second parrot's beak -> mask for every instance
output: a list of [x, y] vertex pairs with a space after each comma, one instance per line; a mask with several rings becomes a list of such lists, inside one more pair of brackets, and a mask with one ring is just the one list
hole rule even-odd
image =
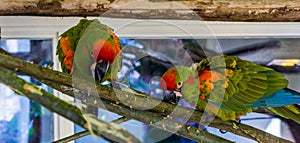
[[163, 101], [166, 102], [174, 104], [177, 104], [182, 96], [181, 92], [181, 88], [176, 88], [172, 91], [165, 90], [164, 92], [164, 96]]
[[181, 91], [181, 87], [183, 86], [183, 82], [181, 81], [179, 81], [176, 86], [172, 91], [164, 90], [164, 96], [163, 101], [166, 102], [174, 104], [177, 104], [182, 96]]

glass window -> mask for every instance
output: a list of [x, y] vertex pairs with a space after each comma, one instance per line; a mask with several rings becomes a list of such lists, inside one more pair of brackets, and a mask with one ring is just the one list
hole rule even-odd
[[[54, 130], [53, 129], [53, 113], [48, 110], [47, 109], [23, 96], [18, 95], [1, 83], [0, 88], [0, 104], [5, 108], [0, 108], [0, 114], [5, 116], [0, 116], [0, 142], [13, 142], [26, 143], [49, 142], [53, 141]], [[0, 47], [1, 47], [10, 53], [25, 61], [30, 62], [44, 66], [48, 66], [52, 63], [53, 59], [52, 53], [53, 47], [52, 39], [2, 39], [0, 42]], [[52, 93], [52, 89], [48, 87], [40, 82], [30, 77], [25, 75], [19, 74], [19, 76], [25, 80], [34, 84], [51, 93]]]

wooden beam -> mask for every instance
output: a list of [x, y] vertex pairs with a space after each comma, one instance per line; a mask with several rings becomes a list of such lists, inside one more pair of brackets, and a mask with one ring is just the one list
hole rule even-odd
[[86, 1], [78, 0], [13, 0], [15, 1], [7, 0], [1, 0], [0, 5], [0, 16], [16, 15], [37, 16], [77, 16], [81, 17], [90, 16], [98, 16], [124, 18], [145, 19], [185, 19], [189, 20], [196, 19], [202, 19], [208, 21], [237, 21], [276, 22], [300, 21], [300, 0], [293, 0], [289, 1], [283, 0], [262, 0], [264, 1], [254, 0], [249, 1], [243, 0], [233, 0], [229, 1], [225, 0], [90, 0]]

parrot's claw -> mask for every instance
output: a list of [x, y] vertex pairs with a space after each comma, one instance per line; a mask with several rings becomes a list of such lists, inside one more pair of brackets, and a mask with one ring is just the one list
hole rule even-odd
[[46, 66], [46, 68], [51, 69], [53, 68], [54, 63], [52, 61], [50, 64]]
[[241, 119], [238, 119], [237, 121], [237, 125], [238, 127], [241, 123]]
[[121, 89], [121, 88], [119, 83], [115, 81], [111, 81], [111, 83], [110, 83], [112, 88]]
[[241, 119], [239, 119], [233, 123], [233, 127], [234, 129], [238, 129], [240, 124], [241, 124]]
[[199, 125], [198, 129], [202, 130], [203, 131], [207, 131], [207, 127], [203, 125]]
[[[233, 127], [234, 129], [238, 129], [238, 126], [241, 124], [241, 120], [239, 119], [236, 121], [234, 121], [238, 124], [233, 123]], [[229, 131], [225, 130], [219, 129], [220, 133], [224, 134], [228, 132]]]

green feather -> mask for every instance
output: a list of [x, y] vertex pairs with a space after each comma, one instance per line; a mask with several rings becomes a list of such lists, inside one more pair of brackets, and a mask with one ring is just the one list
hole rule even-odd
[[[219, 99], [215, 96], [211, 98], [210, 96], [206, 98], [210, 104], [214, 105], [216, 101], [217, 102], [223, 101], [220, 109], [224, 110], [217, 114], [222, 117], [222, 119], [226, 120], [226, 117], [233, 117], [234, 113], [239, 113], [239, 114], [251, 111], [253, 110], [245, 106], [253, 103], [262, 97], [271, 93], [273, 93], [281, 89], [286, 87], [288, 83], [285, 79], [283, 75], [269, 68], [249, 62], [233, 56], [220, 55], [203, 59], [200, 63], [193, 65], [199, 72], [206, 69], [216, 71], [221, 73], [224, 72], [225, 68], [230, 70], [233, 72], [231, 76], [229, 74], [227, 77], [228, 86], [226, 88], [225, 94], [223, 99]], [[221, 80], [213, 83], [214, 87], [211, 91], [211, 93], [217, 93], [221, 94], [222, 92], [218, 90], [223, 87], [220, 83]], [[203, 107], [198, 107], [199, 108], [205, 108]]]
[[290, 106], [281, 107], [277, 107], [267, 108], [271, 111], [278, 115], [287, 119], [291, 119], [298, 123], [299, 125], [300, 123], [300, 112], [298, 108], [293, 105], [288, 105]]
[[249, 76], [253, 79], [263, 80], [267, 80], [267, 75], [259, 73], [250, 73]]
[[[82, 19], [78, 24], [72, 27], [60, 35], [60, 37], [68, 37], [68, 39], [70, 46], [69, 48], [74, 51], [75, 51], [79, 40], [86, 29], [93, 20]], [[63, 62], [65, 57], [65, 56], [62, 50], [60, 43], [60, 41], [58, 41], [57, 50], [56, 54], [58, 55], [59, 60], [61, 63], [62, 71], [66, 73], [68, 73], [70, 72], [65, 66]]]
[[199, 82], [196, 71], [191, 69], [184, 66], [178, 66], [177, 68], [176, 66], [178, 76], [176, 80], [176, 84], [178, 84], [180, 80], [181, 81], [185, 82], [184, 81], [192, 80], [192, 84], [191, 81], [188, 82], [190, 83], [185, 83], [182, 85], [181, 90], [182, 94], [185, 95], [185, 98], [190, 101], [191, 101], [190, 103], [194, 105], [195, 104], [197, 100], [194, 100], [199, 98], [199, 89], [198, 91]]

